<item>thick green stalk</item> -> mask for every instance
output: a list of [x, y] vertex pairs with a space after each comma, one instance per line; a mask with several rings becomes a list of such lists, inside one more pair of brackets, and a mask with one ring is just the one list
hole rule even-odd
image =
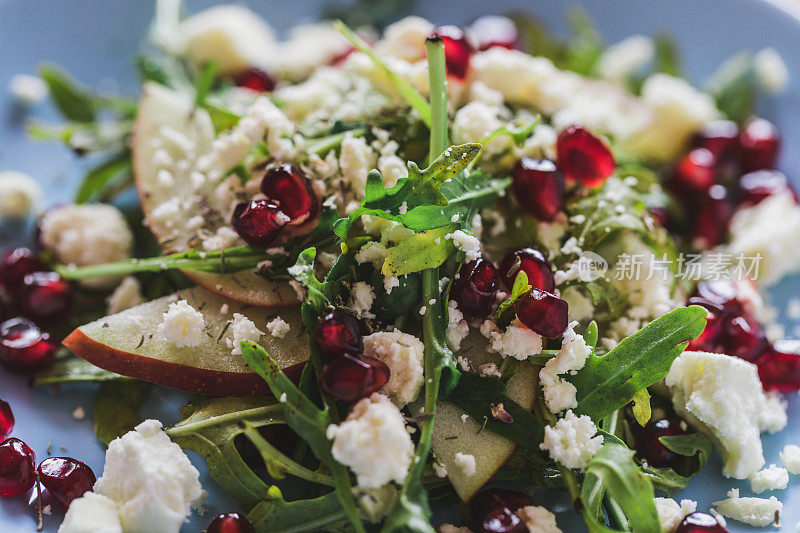
[[426, 47], [429, 68], [431, 111], [430, 139], [429, 160], [434, 161], [445, 149], [448, 145], [447, 91], [446, 67], [443, 42], [439, 36], [427, 38]]

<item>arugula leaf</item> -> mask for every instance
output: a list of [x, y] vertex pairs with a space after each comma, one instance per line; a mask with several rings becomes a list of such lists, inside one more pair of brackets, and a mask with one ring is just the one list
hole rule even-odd
[[532, 286], [528, 284], [528, 278], [526, 273], [520, 269], [514, 281], [510, 296], [500, 303], [495, 313], [495, 321], [501, 329], [505, 328], [514, 320], [514, 305], [519, 298], [526, 293], [531, 290]]
[[386, 276], [399, 276], [421, 271], [425, 269], [436, 268], [445, 262], [455, 249], [453, 241], [444, 237], [456, 230], [456, 226], [447, 226], [413, 234], [395, 246], [390, 248], [382, 267], [382, 273]]
[[71, 356], [56, 359], [52, 365], [36, 374], [32, 381], [34, 387], [68, 383], [77, 383], [96, 382], [100, 383], [108, 381], [127, 381], [133, 379], [128, 377], [104, 370], [78, 357]]
[[143, 421], [137, 412], [145, 398], [149, 384], [141, 381], [124, 381], [122, 382], [106, 382], [101, 384], [97, 392], [94, 403], [94, 428], [95, 434], [100, 441], [107, 446], [110, 442], [126, 433]]
[[580, 7], [573, 7], [567, 13], [567, 21], [573, 34], [568, 41], [563, 52], [563, 58], [560, 67], [584, 75], [591, 74], [604, 48], [603, 40], [597, 28], [586, 10]]
[[673, 38], [666, 34], [660, 34], [655, 37], [655, 49], [654, 68], [655, 72], [661, 72], [676, 77], [683, 77], [683, 70], [679, 50]]
[[218, 68], [218, 64], [216, 60], [211, 60], [203, 65], [197, 78], [195, 86], [195, 98], [194, 103], [196, 107], [205, 107], [205, 103], [214, 83]]
[[[85, 174], [75, 196], [75, 203], [81, 204], [96, 200], [105, 198], [105, 194], [110, 188], [117, 189], [132, 182], [132, 166], [129, 152], [125, 151], [115, 155], [93, 168]], [[120, 181], [122, 183], [114, 183]]]
[[748, 51], [743, 51], [722, 63], [710, 77], [706, 84], [707, 90], [714, 98], [718, 109], [731, 120], [741, 123], [753, 115], [758, 89], [758, 84], [754, 66], [754, 58], [752, 53]]
[[643, 388], [634, 395], [632, 399], [633, 404], [632, 409], [635, 419], [640, 426], [645, 426], [651, 417], [650, 395], [647, 388]]
[[534, 121], [526, 126], [519, 126], [507, 124], [496, 129], [483, 138], [480, 143], [481, 148], [476, 156], [470, 163], [467, 168], [467, 172], [471, 173], [474, 167], [480, 159], [483, 154], [485, 147], [492, 141], [497, 138], [505, 135], [509, 136], [516, 145], [521, 147], [531, 133], [541, 120], [541, 116], [538, 114]]
[[680, 473], [674, 469], [666, 467], [658, 468], [642, 464], [642, 469], [645, 475], [649, 477], [655, 488], [664, 492], [669, 496], [686, 487], [689, 483], [692, 476], [701, 470], [713, 453], [713, 446], [709, 438], [700, 433], [660, 437], [659, 441], [668, 449], [674, 453], [688, 458], [678, 469]]
[[330, 493], [318, 498], [287, 502], [277, 486], [269, 486], [265, 500], [257, 504], [246, 517], [259, 533], [297, 533], [307, 531], [343, 531], [347, 517], [335, 493]]
[[44, 65], [39, 70], [39, 75], [47, 85], [53, 102], [60, 113], [68, 120], [87, 123], [96, 121], [96, 106], [95, 97], [87, 90], [79, 86], [62, 71], [53, 65]]
[[596, 421], [630, 403], [638, 392], [664, 378], [668, 372], [675, 358], [684, 350], [687, 343], [700, 335], [705, 328], [706, 311], [698, 305], [674, 310], [656, 319], [634, 334], [624, 339], [605, 355], [601, 356], [591, 353], [583, 369], [565, 378], [577, 388], [578, 407], [574, 410], [577, 415], [586, 414]]
[[111, 158], [128, 150], [128, 142], [132, 128], [132, 119], [120, 119], [120, 120], [108, 121], [97, 123], [86, 123], [73, 121], [57, 125], [49, 124], [34, 120], [29, 121], [26, 125], [26, 130], [33, 140], [62, 142], [78, 156], [97, 153], [106, 155]]

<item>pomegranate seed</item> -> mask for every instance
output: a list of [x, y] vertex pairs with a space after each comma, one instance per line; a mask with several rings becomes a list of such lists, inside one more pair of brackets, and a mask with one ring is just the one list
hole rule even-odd
[[235, 77], [234, 81], [237, 86], [257, 92], [270, 92], [274, 90], [275, 86], [275, 81], [269, 74], [258, 68], [253, 67], [241, 73]]
[[781, 145], [780, 132], [774, 124], [762, 118], [756, 118], [744, 125], [739, 137], [739, 141], [741, 149], [742, 165], [745, 171], [750, 171], [775, 168]]
[[335, 309], [319, 320], [318, 324], [314, 333], [314, 337], [322, 353], [330, 359], [349, 353], [354, 354], [360, 354], [363, 350], [362, 328], [358, 319], [354, 314], [342, 309]]
[[80, 497], [85, 493], [93, 488], [96, 478], [91, 468], [82, 462], [75, 459], [63, 457], [51, 457], [42, 461], [37, 470], [42, 484], [59, 504], [63, 510], [67, 509], [73, 500]]
[[13, 249], [3, 254], [2, 258], [0, 258], [0, 284], [12, 298], [16, 298], [22, 285], [26, 275], [35, 272], [49, 270], [48, 266], [29, 249], [23, 247]]
[[497, 285], [496, 281], [497, 273], [495, 266], [491, 263], [480, 258], [463, 264], [459, 271], [458, 277], [454, 280], [451, 290], [450, 296], [458, 305], [458, 309], [467, 317], [471, 319], [482, 319], [488, 316], [497, 293]]
[[669, 417], [649, 422], [643, 427], [635, 428], [634, 433], [637, 457], [641, 460], [646, 461], [649, 466], [660, 467], [675, 467], [682, 457], [671, 451], [659, 440], [661, 437], [682, 435], [688, 432], [681, 427], [681, 421], [676, 417]]
[[553, 292], [555, 288], [554, 276], [550, 264], [541, 252], [533, 248], [524, 248], [508, 254], [503, 260], [500, 265], [499, 276], [506, 288], [510, 291], [512, 288], [517, 275], [520, 270], [525, 271], [530, 286], [549, 292]]
[[567, 302], [549, 292], [534, 288], [518, 299], [516, 306], [516, 315], [523, 324], [540, 335], [547, 338], [556, 338], [566, 330], [568, 323], [568, 306]]
[[531, 497], [527, 494], [511, 490], [499, 488], [491, 488], [482, 491], [475, 495], [471, 501], [471, 509], [476, 533], [528, 533], [528, 528], [516, 514], [519, 509], [533, 504]]
[[1, 399], [0, 402], [0, 441], [5, 439], [10, 434], [13, 429], [15, 422], [14, 416], [9, 404]]
[[551, 221], [561, 210], [563, 204], [564, 188], [564, 177], [553, 162], [548, 160], [539, 160], [526, 157], [518, 162], [513, 171], [513, 191], [519, 205], [525, 210], [540, 220]]
[[736, 356], [749, 362], [755, 362], [769, 348], [769, 343], [764, 334], [760, 325], [753, 319], [746, 316], [736, 316], [727, 321], [722, 327], [722, 344], [721, 351], [726, 354]]
[[568, 180], [577, 181], [588, 187], [594, 187], [601, 184], [614, 172], [616, 165], [613, 154], [604, 141], [594, 135], [582, 126], [570, 125], [558, 135], [556, 144], [557, 162], [560, 169]]
[[667, 228], [671, 227], [671, 217], [669, 211], [665, 207], [657, 206], [648, 207], [648, 211], [649, 213], [657, 224], [662, 227]]
[[290, 221], [290, 217], [283, 213], [278, 206], [268, 200], [260, 199], [240, 203], [235, 207], [232, 219], [232, 224], [236, 232], [250, 245], [256, 247], [265, 247], [275, 240], [285, 225]]
[[501, 47], [509, 49], [520, 49], [520, 40], [518, 31], [514, 22], [510, 19], [503, 16], [489, 15], [480, 17], [470, 25], [470, 32], [477, 44], [479, 50], [483, 51], [493, 47]]
[[788, 351], [784, 351], [771, 347], [760, 357], [756, 363], [761, 381], [766, 390], [774, 390], [788, 392], [792, 392], [800, 390], [800, 354]]
[[707, 322], [704, 331], [695, 339], [688, 344], [687, 350], [695, 351], [716, 352], [720, 351], [718, 347], [723, 327], [723, 322], [722, 318], [726, 314], [719, 306], [710, 303], [706, 301], [702, 301], [698, 298], [690, 298], [688, 303], [691, 305], [700, 305], [706, 309], [707, 317]]
[[740, 177], [739, 186], [741, 193], [741, 201], [748, 206], [756, 205], [769, 196], [787, 191], [794, 193], [790, 186], [787, 178], [782, 172], [775, 170], [765, 170], [752, 171]]
[[49, 338], [48, 334], [41, 331], [34, 323], [27, 319], [18, 317], [0, 324], [0, 363], [10, 370], [25, 373], [30, 373], [42, 369], [51, 362], [55, 354], [57, 347]]
[[[740, 313], [743, 309], [742, 305], [738, 299], [739, 295], [739, 290], [735, 283], [730, 280], [723, 279], [717, 280], [709, 280], [698, 283], [695, 289], [695, 295], [689, 302], [695, 301], [698, 303], [709, 302], [731, 313]], [[699, 297], [699, 300], [694, 299]]]
[[0, 443], [0, 497], [11, 497], [20, 495], [31, 489], [35, 480], [35, 454], [27, 444], [17, 438], [9, 438]]
[[286, 163], [268, 169], [260, 185], [261, 191], [281, 209], [291, 220], [289, 224], [298, 225], [316, 216], [320, 208], [320, 202], [313, 190], [311, 182], [298, 166]]
[[692, 229], [692, 242], [699, 248], [709, 248], [721, 243], [727, 235], [730, 221], [733, 214], [733, 208], [726, 189], [720, 185], [713, 185], [699, 202], [694, 220], [694, 225]]
[[458, 79], [465, 79], [473, 50], [468, 40], [464, 29], [455, 25], [447, 25], [437, 27], [433, 30], [431, 37], [439, 36], [443, 42], [445, 55], [446, 67], [448, 74]]
[[207, 529], [207, 533], [255, 533], [255, 528], [247, 518], [237, 513], [228, 513], [218, 515], [212, 520]]
[[671, 181], [669, 183], [672, 189], [679, 193], [690, 194], [694, 192], [707, 191], [714, 183], [718, 175], [717, 164], [717, 160], [713, 153], [705, 148], [696, 148], [684, 156], [678, 163], [673, 173]]
[[320, 386], [324, 393], [337, 400], [351, 403], [368, 396], [377, 391], [388, 382], [390, 374], [388, 366], [380, 360], [367, 356], [357, 357], [346, 353], [335, 359], [324, 368], [320, 381]]
[[47, 322], [65, 318], [71, 307], [73, 299], [71, 285], [54, 272], [35, 272], [25, 276], [23, 284], [19, 294], [20, 306], [23, 314], [35, 320]]
[[701, 130], [696, 134], [692, 144], [696, 148], [703, 148], [708, 150], [719, 160], [731, 160], [736, 156], [739, 148], [739, 130], [736, 122], [725, 120], [717, 120], [705, 124]]
[[719, 524], [716, 518], [709, 514], [701, 512], [694, 512], [683, 519], [678, 526], [674, 533], [729, 533], [728, 529]]

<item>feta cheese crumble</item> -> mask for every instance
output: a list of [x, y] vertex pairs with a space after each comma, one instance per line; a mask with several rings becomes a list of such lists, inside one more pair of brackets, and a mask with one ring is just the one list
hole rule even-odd
[[376, 297], [376, 295], [372, 287], [367, 282], [357, 282], [353, 284], [350, 296], [350, 306], [359, 317], [370, 318], [374, 318], [375, 316], [370, 310]]
[[226, 339], [226, 346], [231, 349], [231, 355], [242, 355], [241, 348], [241, 343], [247, 341], [256, 343], [264, 333], [256, 327], [254, 323], [247, 317], [239, 313], [234, 313], [232, 321], [229, 329], [233, 338], [231, 339]]
[[461, 452], [456, 452], [454, 458], [455, 464], [461, 471], [465, 476], [469, 477], [473, 476], [476, 472], [476, 461], [474, 455], [470, 454], [466, 454]]
[[753, 59], [754, 68], [759, 84], [768, 92], [774, 94], [778, 94], [786, 90], [789, 82], [789, 71], [787, 66], [780, 54], [773, 47], [768, 47], [760, 50], [756, 53]]
[[569, 373], [573, 374], [584, 367], [592, 350], [586, 343], [582, 336], [573, 331], [578, 322], [572, 322], [564, 333], [561, 349], [555, 357], [547, 361], [544, 367], [539, 371], [539, 377], [543, 392], [546, 405], [551, 412], [557, 413], [566, 409], [578, 407], [576, 396], [577, 390], [571, 383], [558, 376]]
[[773, 496], [768, 499], [753, 497], [739, 497], [739, 493], [738, 489], [732, 489], [728, 494], [728, 498], [724, 500], [713, 503], [718, 513], [728, 518], [756, 527], [765, 527], [777, 521], [779, 514], [783, 508], [782, 503]]
[[515, 512], [527, 527], [529, 532], [536, 533], [562, 533], [562, 530], [557, 526], [554, 514], [544, 507], [529, 505], [519, 509]]
[[81, 497], [76, 499], [71, 503], [62, 523], [58, 529], [58, 533], [123, 533], [122, 527], [115, 502], [107, 497], [92, 491], [86, 493]]
[[162, 320], [157, 329], [158, 333], [164, 336], [167, 341], [178, 347], [196, 347], [201, 344], [205, 322], [203, 315], [185, 300], [181, 300], [170, 304], [167, 311], [163, 313]]
[[399, 405], [404, 405], [415, 400], [424, 382], [423, 358], [424, 344], [416, 337], [396, 329], [390, 332], [376, 332], [363, 338], [364, 353], [386, 363], [390, 370], [389, 380], [384, 386], [382, 391], [397, 401]]
[[563, 419], [558, 420], [554, 426], [546, 426], [544, 439], [539, 448], [547, 451], [552, 459], [571, 469], [583, 469], [602, 446], [604, 437], [597, 435], [597, 429], [591, 418], [585, 415], [578, 417], [569, 409]]
[[456, 230], [455, 232], [446, 234], [444, 239], [449, 239], [453, 241], [454, 246], [465, 253], [465, 261], [472, 261], [481, 257], [481, 250], [480, 241], [475, 237], [466, 233], [462, 230]]
[[9, 91], [17, 101], [27, 105], [33, 105], [41, 102], [47, 98], [49, 91], [47, 85], [41, 77], [25, 74], [15, 74], [9, 83]]
[[780, 458], [784, 466], [790, 473], [795, 475], [800, 474], [800, 446], [789, 444], [791, 445], [786, 445], [780, 453]]
[[505, 357], [510, 356], [520, 360], [526, 360], [529, 356], [539, 354], [542, 350], [543, 344], [542, 337], [522, 324], [518, 319], [515, 319], [504, 332], [500, 331], [493, 320], [487, 320], [482, 323], [480, 327], [480, 331], [491, 343], [491, 349]]
[[634, 74], [651, 62], [655, 54], [655, 44], [651, 38], [643, 35], [632, 35], [606, 48], [599, 58], [596, 69], [600, 77], [614, 82], [621, 83], [626, 81], [628, 77]]
[[789, 481], [789, 475], [787, 470], [772, 464], [770, 466], [749, 476], [752, 491], [757, 494], [761, 493], [768, 490], [782, 490], [787, 488]]
[[463, 314], [458, 308], [457, 302], [451, 299], [448, 303], [448, 324], [446, 334], [448, 344], [452, 350], [456, 351], [460, 349], [462, 341], [469, 335], [469, 325], [464, 318]]
[[291, 329], [289, 324], [282, 319], [282, 318], [278, 316], [266, 324], [267, 332], [272, 336], [278, 338], [285, 338]]
[[15, 219], [23, 218], [29, 214], [37, 203], [42, 193], [41, 188], [35, 179], [28, 175], [17, 171], [8, 170], [0, 172], [0, 218]]
[[697, 507], [697, 502], [686, 499], [681, 500], [679, 505], [676, 501], [671, 498], [656, 497], [654, 500], [660, 523], [661, 523], [662, 533], [673, 533], [682, 520], [688, 515], [696, 511]]
[[334, 458], [351, 469], [356, 476], [359, 486], [363, 488], [378, 488], [390, 482], [403, 483], [407, 475], [414, 453], [414, 447], [410, 435], [405, 428], [405, 421], [401, 412], [385, 395], [374, 393], [371, 397], [362, 399], [354, 405], [346, 420], [339, 425], [332, 424], [327, 429], [327, 438], [333, 441], [331, 451]]

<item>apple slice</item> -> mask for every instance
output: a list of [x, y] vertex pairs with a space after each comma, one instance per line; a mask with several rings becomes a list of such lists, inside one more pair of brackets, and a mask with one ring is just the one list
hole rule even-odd
[[[198, 235], [200, 230], [195, 222], [201, 217], [204, 236], [213, 235], [219, 229], [229, 224], [231, 197], [217, 193], [218, 182], [192, 179], [202, 175], [195, 173], [198, 159], [209, 151], [215, 132], [210, 116], [204, 109], [195, 108], [189, 96], [154, 83], [146, 83], [143, 88], [131, 141], [132, 160], [136, 185], [147, 224], [165, 250], [180, 251], [196, 248], [202, 240]], [[270, 282], [252, 271], [244, 271], [228, 275], [184, 270], [185, 275], [204, 288], [237, 301], [258, 306], [272, 306], [291, 305], [298, 303], [296, 294], [287, 283]]]
[[[481, 431], [482, 421], [470, 417], [462, 419], [465, 412], [454, 404], [446, 401], [439, 401], [434, 419], [434, 429], [432, 441], [432, 449], [438, 462], [444, 465], [448, 473], [448, 478], [462, 501], [468, 501], [503, 465], [515, 450], [516, 444], [506, 438], [486, 430]], [[508, 380], [506, 392], [508, 397], [530, 411], [533, 407], [538, 379], [538, 369], [526, 362], [520, 365], [518, 371]], [[488, 352], [488, 342], [482, 335], [473, 330], [468, 338], [463, 341], [463, 346], [470, 347], [458, 353], [468, 358], [473, 368], [477, 368], [482, 364], [490, 362], [500, 363], [500, 357]], [[476, 462], [476, 472], [468, 477], [456, 462], [455, 455], [459, 452], [473, 455]]]
[[[241, 356], [233, 355], [225, 340], [233, 339], [228, 323], [236, 312], [245, 315], [263, 331], [267, 321], [275, 315], [274, 310], [236, 303], [199, 288], [195, 288], [175, 293], [84, 325], [75, 330], [63, 341], [64, 345], [80, 357], [105, 370], [187, 392], [211, 395], [239, 395], [262, 394], [267, 392], [266, 382], [250, 370]], [[297, 378], [308, 356], [308, 348], [298, 308], [293, 307], [280, 310], [280, 315], [292, 328], [284, 338], [275, 338], [266, 333], [259, 342], [291, 378]], [[183, 298], [204, 315], [206, 327], [202, 344], [193, 348], [179, 348], [168, 342], [158, 331], [158, 327], [169, 304]]]

